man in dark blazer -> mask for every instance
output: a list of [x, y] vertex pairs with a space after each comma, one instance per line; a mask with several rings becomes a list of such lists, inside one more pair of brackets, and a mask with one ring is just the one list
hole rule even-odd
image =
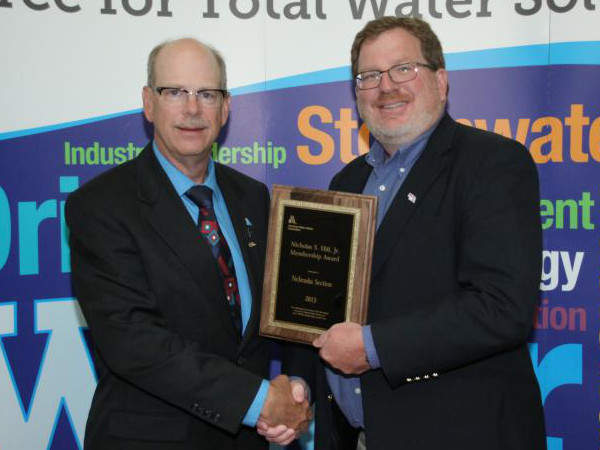
[[386, 17], [369, 22], [356, 37], [352, 50], [352, 67], [359, 112], [375, 139], [369, 153], [354, 160], [332, 179], [330, 189], [379, 196], [378, 226], [373, 257], [367, 326], [347, 322], [334, 325], [313, 343], [320, 353], [309, 347], [291, 347], [282, 361], [286, 373], [303, 376], [311, 386], [316, 405], [316, 449], [353, 449], [358, 448], [416, 450], [536, 450], [545, 448], [544, 420], [539, 389], [526, 346], [537, 302], [541, 267], [541, 236], [537, 171], [526, 149], [518, 143], [495, 134], [460, 125], [446, 113], [448, 83], [440, 42], [429, 26], [422, 20]]
[[[288, 377], [280, 376], [269, 383], [269, 348], [258, 333], [269, 199], [265, 185], [212, 161], [209, 152], [228, 116], [230, 99], [226, 90], [225, 64], [217, 51], [191, 38], [160, 44], [151, 52], [148, 62], [148, 84], [143, 91], [145, 117], [154, 124], [154, 138], [138, 158], [102, 174], [71, 195], [65, 209], [70, 232], [74, 288], [91, 332], [98, 368], [98, 384], [88, 418], [85, 441], [85, 450], [136, 449], [267, 449], [267, 441], [253, 429], [260, 418], [265, 427], [282, 424], [295, 431], [308, 419], [308, 404], [295, 402]], [[199, 201], [190, 193], [199, 187], [210, 199]], [[211, 226], [210, 244], [203, 234], [205, 226]], [[215, 254], [213, 242], [220, 243]]]

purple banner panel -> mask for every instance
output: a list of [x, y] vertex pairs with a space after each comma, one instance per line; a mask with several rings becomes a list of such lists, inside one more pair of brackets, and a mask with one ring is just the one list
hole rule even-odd
[[[598, 295], [600, 270], [597, 238], [600, 148], [600, 88], [595, 81], [600, 79], [600, 66], [546, 66], [456, 71], [450, 74], [450, 113], [461, 122], [507, 135], [526, 144], [538, 166], [541, 183], [541, 213], [545, 236], [540, 301], [530, 345], [532, 361], [542, 389], [550, 450], [577, 450], [598, 447], [600, 401]], [[0, 414], [0, 448], [81, 448], [86, 413], [74, 407], [77, 399], [66, 384], [78, 360], [93, 368], [87, 349], [80, 351], [50, 343], [59, 330], [47, 325], [53, 308], [70, 299], [69, 309], [77, 313], [76, 303], [71, 299], [70, 266], [63, 211], [67, 194], [106, 169], [135, 157], [147, 142], [152, 133], [141, 112], [75, 127], [0, 141], [0, 391], [12, 399]], [[334, 173], [358, 155], [369, 150], [369, 134], [356, 113], [352, 83], [346, 81], [234, 96], [230, 119], [219, 142], [213, 145], [214, 158], [265, 182], [325, 189]], [[46, 377], [44, 368], [58, 362], [64, 373]], [[36, 415], [43, 407], [49, 410], [43, 420]], [[9, 421], [20, 426], [3, 427]], [[47, 396], [55, 401], [41, 403]], [[77, 388], [88, 391], [94, 386]]]

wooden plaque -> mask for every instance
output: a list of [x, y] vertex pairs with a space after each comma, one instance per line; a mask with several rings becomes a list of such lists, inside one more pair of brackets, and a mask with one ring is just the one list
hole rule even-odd
[[273, 185], [263, 291], [260, 330], [261, 335], [308, 344], [335, 323], [348, 321], [364, 324], [366, 319], [374, 237], [376, 226], [377, 198], [373, 196]]

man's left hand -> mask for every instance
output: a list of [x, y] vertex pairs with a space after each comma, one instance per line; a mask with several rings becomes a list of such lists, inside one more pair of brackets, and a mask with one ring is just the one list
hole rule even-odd
[[363, 338], [362, 326], [358, 324], [350, 322], [342, 322], [334, 325], [319, 337], [313, 341], [313, 345], [320, 349], [319, 354], [322, 359], [334, 368], [340, 370], [343, 374], [359, 375], [370, 369], [366, 356]]

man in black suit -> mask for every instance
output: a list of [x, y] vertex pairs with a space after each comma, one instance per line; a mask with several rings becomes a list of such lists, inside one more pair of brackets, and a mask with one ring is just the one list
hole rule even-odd
[[378, 224], [372, 266], [367, 326], [347, 322], [334, 325], [313, 343], [319, 350], [297, 347], [285, 352], [283, 365], [286, 373], [303, 376], [311, 386], [316, 405], [316, 449], [353, 449], [358, 448], [417, 450], [536, 450], [545, 448], [544, 420], [539, 389], [526, 346], [538, 297], [542, 253], [537, 172], [526, 147], [495, 134], [460, 125], [446, 113], [448, 82], [441, 45], [427, 23], [417, 19], [386, 17], [369, 22], [355, 38], [351, 54], [358, 110], [375, 139], [368, 153], [354, 160], [332, 179], [331, 190], [370, 194], [379, 197]]
[[181, 39], [156, 46], [148, 58], [148, 85], [142, 90], [146, 118], [154, 124], [154, 137], [138, 158], [98, 176], [69, 197], [65, 210], [70, 231], [74, 288], [89, 326], [98, 361], [98, 384], [87, 422], [85, 450], [136, 449], [266, 449], [268, 442], [253, 429], [259, 418], [264, 428], [288, 427], [281, 441], [290, 440], [309, 418], [308, 402], [295, 402], [290, 381], [282, 375], [269, 382], [269, 346], [258, 336], [259, 312], [266, 238], [269, 196], [265, 185], [210, 160], [211, 147], [228, 117], [230, 102], [223, 59], [215, 50], [193, 39]]

